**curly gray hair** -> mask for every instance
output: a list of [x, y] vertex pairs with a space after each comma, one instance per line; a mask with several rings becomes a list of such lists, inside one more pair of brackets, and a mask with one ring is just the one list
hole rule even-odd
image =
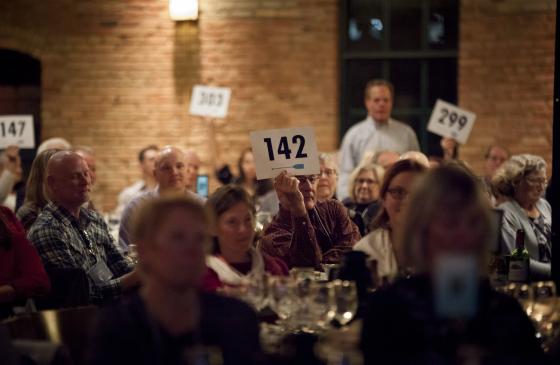
[[492, 186], [496, 193], [508, 197], [513, 197], [516, 189], [522, 179], [534, 171], [541, 171], [546, 170], [547, 165], [544, 159], [539, 156], [528, 154], [523, 154], [510, 157], [496, 172], [492, 180]]

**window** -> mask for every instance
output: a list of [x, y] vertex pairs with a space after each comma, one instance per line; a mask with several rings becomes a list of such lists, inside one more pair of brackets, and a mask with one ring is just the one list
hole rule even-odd
[[366, 117], [367, 113], [363, 101], [364, 87], [369, 79], [380, 78], [391, 81], [395, 87], [395, 95], [393, 117], [410, 125], [417, 133], [422, 149], [429, 154], [436, 154], [440, 151], [439, 144], [440, 137], [431, 134], [426, 129], [429, 118], [436, 99], [440, 98], [452, 103], [457, 103], [457, 52], [458, 30], [458, 0], [341, 0], [341, 69], [342, 78], [341, 119], [340, 138], [344, 135], [348, 128]]

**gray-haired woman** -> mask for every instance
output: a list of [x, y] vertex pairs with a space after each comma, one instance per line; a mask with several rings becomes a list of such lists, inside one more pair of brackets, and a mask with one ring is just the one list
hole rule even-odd
[[497, 207], [503, 211], [502, 235], [505, 243], [504, 248], [509, 254], [515, 247], [515, 239], [517, 230], [521, 229], [525, 231], [525, 246], [531, 256], [530, 269], [532, 279], [545, 279], [551, 276], [551, 223], [552, 215], [551, 206], [543, 197], [547, 184], [546, 163], [542, 157], [528, 154], [514, 155], [502, 165], [496, 173], [492, 181], [494, 188], [505, 200]]

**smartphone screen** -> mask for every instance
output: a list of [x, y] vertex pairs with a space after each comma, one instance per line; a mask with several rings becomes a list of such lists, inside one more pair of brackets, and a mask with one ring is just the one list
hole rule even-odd
[[197, 178], [196, 191], [199, 196], [206, 198], [208, 197], [208, 192], [209, 188], [208, 186], [209, 182], [209, 178], [208, 175], [198, 175]]

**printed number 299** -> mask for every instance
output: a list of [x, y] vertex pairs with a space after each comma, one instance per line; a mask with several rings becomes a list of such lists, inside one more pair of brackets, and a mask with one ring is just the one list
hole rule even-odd
[[[287, 137], [283, 136], [280, 139], [277, 151], [278, 156], [279, 155], [283, 154], [287, 160], [291, 158], [292, 151], [289, 146]], [[297, 152], [295, 158], [306, 158], [307, 154], [303, 152], [305, 145], [305, 138], [301, 135], [294, 135], [292, 138], [292, 143], [298, 146]], [[271, 138], [264, 138], [264, 142], [266, 143], [268, 151], [269, 160], [274, 162], [275, 158], [274, 150]]]

